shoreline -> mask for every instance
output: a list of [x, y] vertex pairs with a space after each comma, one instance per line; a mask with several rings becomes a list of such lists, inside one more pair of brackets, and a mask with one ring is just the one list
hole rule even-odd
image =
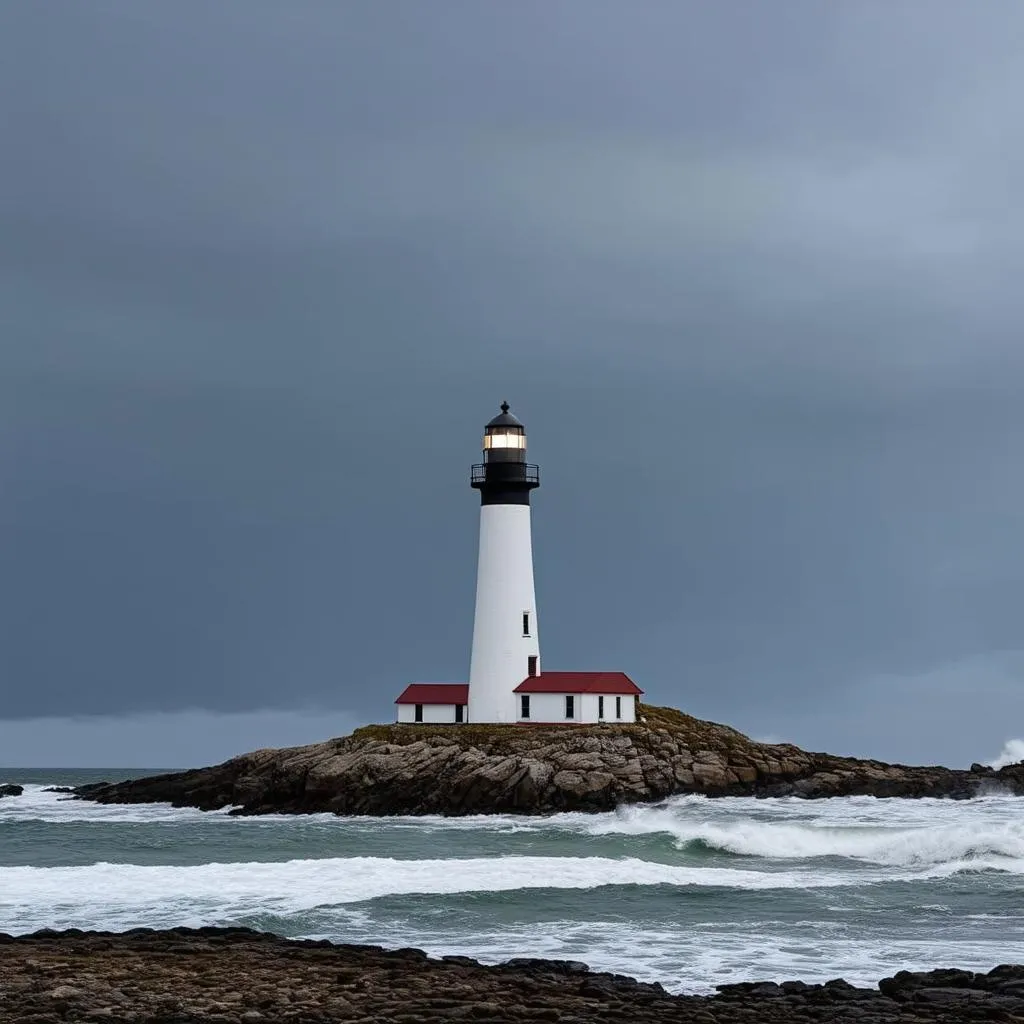
[[813, 986], [799, 981], [731, 983], [712, 996], [669, 994], [660, 984], [639, 982], [623, 975], [594, 972], [578, 962], [520, 958], [492, 967], [463, 956], [432, 958], [419, 950], [288, 939], [246, 928], [136, 929], [124, 933], [46, 930], [21, 936], [0, 935], [0, 1019], [50, 1024], [63, 1020], [201, 1022], [228, 1024], [289, 1021], [305, 1024], [350, 1021], [413, 1024], [459, 1020], [507, 1022], [684, 1022], [723, 1024], [747, 1022], [859, 1021], [865, 1024], [1017, 1020], [1024, 1016], [1024, 965], [997, 967], [985, 975], [948, 968], [922, 973], [899, 972], [872, 989], [855, 987], [840, 979]]
[[364, 726], [347, 736], [299, 747], [256, 750], [214, 766], [108, 784], [94, 783], [74, 788], [77, 797], [102, 803], [164, 803], [248, 815], [328, 812], [346, 816], [515, 814], [532, 815], [569, 811], [606, 812], [628, 804], [654, 803], [676, 795], [825, 798], [843, 796], [971, 798], [997, 791], [1024, 796], [1024, 762], [996, 770], [978, 763], [965, 770], [934, 766], [911, 766], [805, 751], [791, 744], [762, 744], [727, 726], [697, 719], [674, 709], [642, 705], [642, 721], [634, 725], [539, 726], [407, 725]]

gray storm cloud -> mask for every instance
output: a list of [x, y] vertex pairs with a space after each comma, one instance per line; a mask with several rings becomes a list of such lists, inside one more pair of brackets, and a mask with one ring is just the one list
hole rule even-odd
[[385, 717], [406, 680], [466, 678], [477, 516], [465, 478], [483, 424], [503, 397], [525, 418], [545, 482], [536, 503], [537, 578], [548, 666], [626, 668], [657, 701], [807, 744], [916, 760], [988, 758], [1021, 728], [1022, 488], [1017, 470], [1024, 352], [1019, 342], [1022, 214], [1015, 110], [1024, 10], [1012, 3], [786, 3], [739, 8], [713, 4], [524, 3], [505, 7], [454, 2], [290, 7], [253, 3], [18, 6], [3, 12], [0, 49], [0, 688], [4, 717], [37, 724], [47, 716], [162, 714], [200, 707], [219, 715], [323, 705], [363, 719]]

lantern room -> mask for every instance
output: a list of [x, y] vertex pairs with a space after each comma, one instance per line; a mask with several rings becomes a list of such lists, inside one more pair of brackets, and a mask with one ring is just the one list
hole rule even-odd
[[483, 443], [484, 462], [525, 461], [526, 439], [525, 428], [519, 419], [511, 413], [508, 402], [502, 402], [500, 414], [496, 416], [486, 424]]

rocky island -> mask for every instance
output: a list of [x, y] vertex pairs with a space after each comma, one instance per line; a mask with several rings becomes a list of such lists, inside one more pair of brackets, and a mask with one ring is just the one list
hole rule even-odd
[[592, 972], [582, 963], [524, 958], [489, 967], [461, 955], [432, 959], [422, 951], [285, 939], [245, 929], [214, 928], [137, 929], [122, 933], [44, 931], [18, 937], [0, 934], [0, 1019], [36, 1024], [82, 1021], [245, 1024], [283, 1021], [310, 1024], [350, 1021], [366, 1024], [426, 1024], [459, 1021], [647, 1024], [730, 1024], [742, 1022], [852, 1022], [878, 1024], [921, 1022], [1018, 1021], [1024, 1018], [1024, 967], [1005, 965], [983, 974], [953, 969], [915, 973], [903, 971], [881, 981], [877, 988], [859, 988], [839, 978], [819, 985], [795, 981], [722, 985], [715, 996], [672, 995], [661, 986], [619, 975]]
[[969, 798], [994, 791], [1024, 795], [1024, 762], [997, 770], [975, 763], [968, 771], [932, 766], [908, 766], [805, 751], [793, 745], [760, 743], [727, 726], [697, 719], [673, 709], [643, 706], [637, 724], [572, 726], [376, 725], [357, 729], [349, 736], [300, 747], [257, 750], [215, 766], [115, 783], [98, 783], [75, 788], [77, 797], [105, 803], [165, 802], [208, 810], [230, 807], [237, 814], [329, 812], [366, 815], [519, 813], [536, 814], [564, 811], [609, 811], [622, 804], [657, 801], [677, 794], [818, 798], [846, 796]]

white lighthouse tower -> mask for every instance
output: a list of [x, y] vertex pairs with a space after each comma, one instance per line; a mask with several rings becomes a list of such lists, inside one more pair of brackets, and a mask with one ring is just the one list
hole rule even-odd
[[507, 401], [501, 405], [501, 413], [486, 425], [483, 441], [483, 463], [471, 467], [471, 486], [482, 494], [475, 612], [469, 682], [468, 718], [471, 723], [501, 723], [518, 721], [515, 689], [526, 677], [540, 675], [540, 655], [532, 554], [530, 492], [540, 484], [538, 466], [526, 463], [526, 435], [524, 425], [510, 412]]
[[526, 435], [524, 425], [510, 413], [507, 401], [499, 414], [486, 425], [483, 443], [483, 462], [471, 468], [471, 486], [481, 493], [481, 512], [475, 613], [469, 683], [409, 683], [395, 701], [397, 723], [412, 727], [460, 725], [464, 723], [514, 723], [521, 726], [588, 725], [635, 722], [642, 690], [622, 671], [581, 671], [541, 672], [531, 539], [530, 492], [540, 485], [538, 466], [526, 463]]

